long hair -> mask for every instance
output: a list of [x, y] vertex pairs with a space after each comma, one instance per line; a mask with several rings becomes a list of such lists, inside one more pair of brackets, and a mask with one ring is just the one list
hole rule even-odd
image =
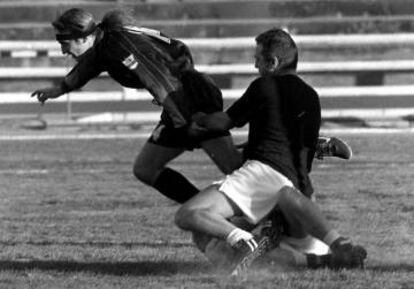
[[278, 28], [274, 28], [269, 30], [262, 33], [256, 37], [256, 43], [262, 45], [262, 55], [266, 61], [270, 61], [276, 56], [279, 62], [279, 70], [295, 69], [297, 68], [298, 56], [298, 50], [296, 45], [294, 41], [288, 33], [283, 30]]
[[129, 12], [124, 10], [114, 10], [108, 12], [104, 15], [100, 24], [99, 23], [99, 28], [104, 31], [116, 30], [120, 30], [123, 28], [121, 27], [129, 26], [133, 26], [137, 25], [137, 22]]

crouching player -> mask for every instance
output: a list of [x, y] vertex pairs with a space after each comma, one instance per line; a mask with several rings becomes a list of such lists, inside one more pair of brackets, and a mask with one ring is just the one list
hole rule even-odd
[[[282, 265], [304, 267], [315, 269], [322, 268], [338, 269], [345, 268], [352, 268], [359, 265], [346, 260], [335, 258], [326, 244], [315, 238], [309, 235], [293, 237], [283, 216], [279, 209], [275, 208], [272, 212], [269, 217], [262, 221], [256, 226], [251, 224], [244, 218], [232, 218], [231, 222], [243, 229], [251, 232], [256, 235], [261, 234], [263, 230], [272, 230], [273, 235], [279, 236], [280, 240], [277, 247], [264, 257], [267, 260]], [[193, 236], [193, 240], [197, 248], [204, 253], [207, 258], [215, 268], [222, 268], [228, 266], [232, 259], [235, 251], [223, 240], [209, 236], [195, 233]], [[335, 137], [323, 137], [319, 136], [314, 157], [321, 160], [327, 157], [335, 157], [348, 160], [352, 157], [352, 149], [347, 143], [340, 139]], [[244, 142], [235, 146], [244, 149], [247, 147], [248, 142]]]
[[[283, 266], [302, 267], [313, 269], [327, 268], [336, 270], [339, 269], [349, 269], [362, 267], [360, 260], [352, 257], [346, 258], [333, 254], [329, 247], [324, 243], [318, 239], [310, 235], [302, 237], [290, 237], [288, 225], [284, 221], [280, 211], [276, 209], [271, 215], [272, 216], [262, 221], [256, 226], [249, 223], [244, 219], [236, 218], [231, 218], [230, 221], [238, 227], [250, 232], [255, 236], [266, 234], [273, 238], [272, 242], [274, 248], [270, 247], [268, 253], [262, 257], [265, 264], [269, 262]], [[220, 269], [231, 267], [236, 257], [237, 253], [225, 240], [197, 233], [193, 233], [193, 240], [198, 249], [205, 255], [214, 268]], [[280, 219], [275, 221], [275, 217]]]
[[298, 55], [297, 47], [290, 35], [279, 29], [273, 29], [263, 33], [256, 38], [255, 64], [261, 76], [253, 81], [241, 98], [236, 101], [227, 111], [210, 114], [196, 114], [193, 118], [198, 125], [209, 130], [220, 131], [249, 124], [248, 144], [245, 150], [247, 159], [241, 168], [226, 176], [223, 180], [203, 190], [184, 204], [176, 213], [176, 224], [181, 228], [197, 234], [203, 234], [223, 240], [231, 247], [234, 253], [226, 269], [230, 274], [241, 274], [258, 257], [273, 249], [280, 242], [281, 234], [273, 224], [269, 230], [263, 230], [257, 236], [228, 220], [235, 217], [244, 217], [254, 226], [271, 214], [273, 208], [278, 207], [286, 220], [291, 235], [298, 238], [310, 235], [322, 241], [330, 248], [332, 258], [353, 268], [362, 267], [367, 254], [365, 248], [353, 244], [350, 239], [342, 236], [330, 225], [319, 209], [309, 198], [313, 192], [309, 176], [318, 138], [321, 119], [319, 99], [317, 93], [296, 74]]

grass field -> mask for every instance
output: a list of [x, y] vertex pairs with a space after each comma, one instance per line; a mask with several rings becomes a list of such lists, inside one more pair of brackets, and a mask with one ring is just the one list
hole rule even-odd
[[[192, 245], [189, 234], [178, 230], [173, 223], [173, 215], [178, 206], [152, 189], [135, 181], [131, 173], [133, 160], [143, 143], [141, 138], [0, 140], [0, 288], [225, 288], [360, 288], [405, 289], [414, 288], [414, 133], [378, 134], [341, 134], [354, 148], [354, 158], [349, 162], [331, 159], [316, 161], [312, 173], [318, 202], [329, 219], [342, 232], [367, 247], [369, 254], [365, 270], [345, 270], [336, 272], [327, 270], [307, 270], [271, 264], [255, 266], [244, 280], [225, 279], [211, 273], [205, 259]], [[201, 187], [220, 177], [220, 173], [200, 151], [183, 155], [172, 164]]]

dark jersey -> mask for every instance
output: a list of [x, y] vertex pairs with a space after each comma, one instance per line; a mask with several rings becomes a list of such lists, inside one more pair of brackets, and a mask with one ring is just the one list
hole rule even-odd
[[[63, 80], [62, 87], [65, 92], [80, 88], [93, 78], [105, 70], [115, 80], [125, 87], [136, 88], [145, 88], [151, 93], [157, 103], [163, 106], [164, 110], [163, 116], [173, 127], [181, 127], [186, 126], [192, 114], [200, 110], [196, 105], [201, 105], [207, 100], [213, 102], [213, 111], [222, 110], [222, 100], [221, 93], [207, 77], [194, 70], [192, 57], [188, 47], [178, 40], [169, 38], [155, 30], [133, 27], [125, 27], [121, 30], [105, 31], [97, 40], [93, 47], [83, 54], [76, 65]], [[199, 83], [207, 87], [199, 88], [193, 88], [192, 83]]]
[[281, 76], [271, 76], [261, 77], [252, 82], [242, 97], [235, 102], [227, 111], [227, 113], [237, 128], [249, 123], [248, 145], [245, 151], [246, 158], [257, 160], [269, 165], [290, 179], [296, 187], [309, 197], [313, 191], [308, 174], [310, 172], [321, 121], [321, 112], [318, 94], [312, 88], [296, 75], [285, 75]]

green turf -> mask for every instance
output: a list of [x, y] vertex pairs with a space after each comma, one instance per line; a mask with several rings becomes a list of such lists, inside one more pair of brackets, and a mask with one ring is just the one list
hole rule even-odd
[[[177, 206], [153, 190], [134, 180], [131, 172], [135, 155], [143, 144], [141, 139], [101, 140], [0, 141], [0, 288], [224, 288], [336, 288], [403, 289], [414, 288], [414, 200], [413, 180], [414, 175], [414, 134], [340, 135], [354, 148], [354, 158], [349, 162], [330, 159], [315, 162], [312, 177], [317, 191], [316, 197], [328, 219], [344, 233], [367, 247], [369, 254], [365, 271], [347, 270], [336, 272], [325, 270], [305, 270], [275, 265], [257, 266], [242, 280], [222, 278], [212, 273], [203, 256], [194, 249], [188, 234], [176, 228], [172, 219]], [[201, 187], [220, 177], [219, 173], [200, 151], [179, 157], [173, 165]]]

